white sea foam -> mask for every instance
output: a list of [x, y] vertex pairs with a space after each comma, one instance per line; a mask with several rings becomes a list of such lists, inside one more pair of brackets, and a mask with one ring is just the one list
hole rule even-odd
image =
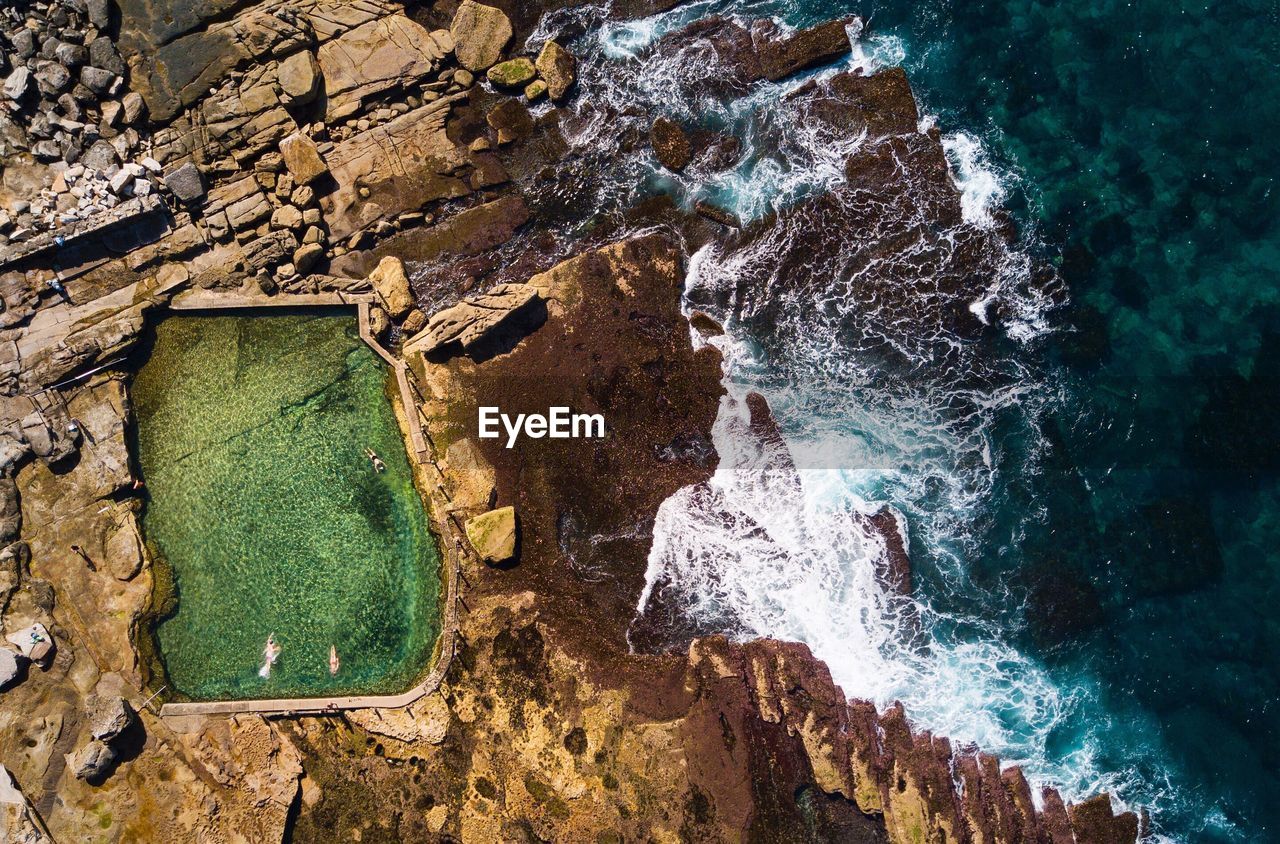
[[967, 132], [954, 132], [943, 136], [942, 145], [951, 166], [952, 177], [961, 193], [961, 204], [964, 220], [970, 224], [985, 228], [992, 227], [995, 222], [991, 212], [1005, 201], [1007, 194], [1003, 179], [990, 162], [988, 155], [980, 140]]

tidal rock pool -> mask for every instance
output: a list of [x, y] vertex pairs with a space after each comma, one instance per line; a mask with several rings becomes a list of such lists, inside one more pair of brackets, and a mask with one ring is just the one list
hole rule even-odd
[[[142, 521], [150, 551], [172, 573], [178, 603], [155, 628], [156, 642], [173, 690], [194, 700], [400, 692], [423, 674], [438, 633], [439, 559], [386, 390], [387, 368], [360, 339], [354, 317], [292, 312], [278, 316], [170, 316], [157, 324], [131, 391], [137, 419], [137, 455], [149, 497]], [[268, 677], [260, 676], [269, 635], [281, 649]], [[365, 450], [372, 449], [385, 463], [385, 472], [376, 472]], [[330, 648], [335, 649], [341, 666], [331, 673]]]

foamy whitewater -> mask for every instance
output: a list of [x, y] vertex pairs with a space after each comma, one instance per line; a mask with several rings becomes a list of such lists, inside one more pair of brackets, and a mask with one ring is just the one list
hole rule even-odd
[[[639, 617], [660, 589], [705, 630], [802, 641], [827, 663], [846, 694], [885, 706], [900, 699], [915, 724], [1021, 765], [1033, 781], [1058, 785], [1069, 800], [1106, 790], [1123, 799], [1135, 784], [1135, 770], [1103, 770], [1096, 757], [1094, 736], [1108, 727], [1097, 689], [1087, 682], [1065, 688], [1010, 644], [996, 625], [886, 593], [876, 575], [884, 544], [863, 520], [888, 505], [902, 515], [914, 549], [922, 548], [955, 594], [972, 588], [967, 565], [985, 553], [972, 528], [990, 505], [999, 440], [992, 428], [998, 418], [1033, 434], [1040, 416], [1055, 399], [1055, 387], [1018, 356], [1017, 347], [1035, 342], [1053, 327], [1049, 304], [1025, 282], [1033, 263], [1026, 253], [1010, 250], [985, 293], [968, 306], [985, 323], [997, 303], [1013, 352], [990, 364], [965, 347], [965, 340], [849, 312], [859, 304], [839, 293], [853, 280], [834, 278], [820, 317], [775, 325], [770, 353], [728, 313], [711, 311], [727, 332], [709, 341], [723, 353], [726, 391], [713, 432], [720, 465], [709, 483], [681, 490], [659, 508]], [[584, 160], [606, 156], [616, 177], [593, 198], [606, 213], [655, 188], [672, 193], [687, 207], [705, 197], [749, 221], [843, 182], [845, 160], [863, 141], [799, 122], [782, 96], [800, 82], [758, 83], [742, 98], [726, 102], [697, 93], [707, 69], [641, 55], [662, 35], [713, 12], [754, 17], [751, 4], [695, 3], [639, 22], [612, 24], [593, 7], [549, 15], [528, 42], [533, 47], [573, 23], [583, 27], [577, 120], [566, 126], [569, 140]], [[731, 131], [744, 143], [741, 164], [722, 173], [660, 171], [647, 147], [625, 154], [620, 146], [628, 119], [645, 131], [656, 114]], [[987, 229], [1006, 194], [1007, 175], [993, 169], [978, 137], [956, 130], [942, 136], [967, 225]], [[718, 292], [731, 291], [744, 268], [774, 262], [789, 246], [782, 231], [736, 253], [711, 244], [691, 257], [686, 282], [686, 308], [706, 310]], [[889, 37], [863, 39], [858, 25], [849, 28], [856, 47], [846, 63], [809, 74], [821, 78], [849, 68], [867, 72], [903, 61], [902, 43]], [[745, 399], [750, 390], [766, 395], [786, 444], [759, 438], [750, 428]], [[939, 349], [949, 350], [967, 368], [993, 367], [989, 388], [964, 373], [931, 371]], [[906, 372], [887, 375], [860, 350], [887, 343], [910, 362]], [[1084, 722], [1093, 733], [1073, 747], [1050, 747], [1056, 730]], [[782, 144], [767, 147], [758, 140], [767, 128], [781, 127]], [[846, 331], [850, 316], [859, 318], [857, 338]], [[1022, 469], [1034, 471], [1034, 449]], [[1160, 790], [1147, 782], [1143, 798]]]

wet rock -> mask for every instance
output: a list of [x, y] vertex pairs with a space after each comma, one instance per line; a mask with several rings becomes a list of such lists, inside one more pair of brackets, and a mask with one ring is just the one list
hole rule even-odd
[[553, 39], [544, 45], [535, 62], [537, 72], [546, 83], [548, 96], [554, 101], [562, 100], [576, 81], [576, 58]]
[[283, 158], [286, 167], [296, 183], [306, 185], [328, 172], [328, 167], [319, 153], [315, 143], [309, 136], [298, 132], [287, 137], [280, 142], [279, 151]]
[[535, 124], [527, 108], [516, 99], [506, 99], [490, 110], [486, 116], [486, 121], [498, 134], [497, 140], [500, 145], [526, 139], [534, 132]]
[[455, 44], [455, 54], [462, 67], [470, 71], [484, 71], [497, 62], [513, 33], [511, 24], [505, 13], [499, 9], [469, 0], [465, 0], [458, 8], [450, 27], [450, 32]]
[[192, 162], [186, 162], [164, 178], [165, 185], [182, 203], [193, 203], [199, 201], [205, 196], [205, 188], [199, 168]]
[[1085, 841], [1091, 844], [1129, 844], [1137, 839], [1139, 823], [1137, 815], [1130, 811], [1115, 815], [1112, 810], [1110, 798], [1107, 794], [1099, 794], [1069, 808], [1069, 816], [1077, 841]]
[[116, 753], [112, 747], [103, 741], [95, 739], [74, 753], [67, 756], [67, 764], [76, 778], [85, 780], [91, 783], [101, 782], [109, 774], [116, 759]]
[[282, 90], [297, 104], [305, 104], [311, 102], [317, 94], [322, 76], [318, 62], [310, 50], [293, 54], [281, 61], [277, 69], [278, 80]]
[[735, 214], [705, 200], [699, 199], [694, 203], [694, 210], [698, 215], [731, 229], [737, 229], [741, 227], [741, 222]]
[[87, 715], [93, 739], [108, 742], [120, 735], [132, 725], [136, 716], [130, 704], [123, 698], [116, 695], [95, 696], [89, 699]]
[[469, 519], [465, 524], [465, 531], [468, 539], [478, 556], [488, 564], [498, 564], [509, 560], [515, 555], [517, 526], [515, 509], [509, 505]]
[[850, 52], [851, 44], [846, 28], [852, 21], [834, 20], [782, 37], [772, 22], [763, 22], [752, 29], [763, 75], [771, 81], [777, 81], [805, 69], [831, 61]]
[[453, 344], [459, 344], [464, 351], [471, 351], [510, 321], [513, 327], [526, 315], [531, 316], [542, 300], [536, 287], [526, 284], [501, 284], [486, 293], [466, 298], [455, 306], [442, 310], [431, 316], [426, 329], [406, 343], [405, 355], [415, 352], [431, 354]]
[[402, 261], [395, 257], [389, 256], [383, 258], [369, 276], [369, 281], [392, 317], [398, 319], [406, 314], [415, 302]]
[[524, 95], [527, 100], [531, 102], [539, 99], [547, 93], [548, 87], [545, 81], [538, 79], [525, 86]]
[[536, 72], [533, 62], [523, 56], [496, 64], [489, 68], [487, 72], [487, 77], [490, 83], [498, 87], [510, 88], [524, 85], [534, 78]]
[[689, 138], [679, 125], [665, 117], [659, 117], [653, 123], [650, 133], [650, 143], [660, 163], [672, 171], [680, 171], [689, 163], [692, 153]]

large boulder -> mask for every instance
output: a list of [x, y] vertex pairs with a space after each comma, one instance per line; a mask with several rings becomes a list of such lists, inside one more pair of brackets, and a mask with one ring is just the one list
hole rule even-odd
[[576, 58], [553, 39], [544, 45], [535, 62], [537, 72], [546, 83], [548, 96], [554, 101], [559, 101], [565, 96], [576, 80]]
[[369, 280], [374, 290], [382, 300], [388, 313], [394, 318], [398, 319], [404, 316], [413, 307], [414, 299], [403, 263], [398, 257], [388, 256], [382, 259], [370, 275]]
[[465, 524], [465, 531], [469, 541], [476, 552], [486, 563], [493, 564], [501, 563], [511, 559], [515, 555], [517, 526], [515, 509], [511, 506], [499, 508], [469, 519]]
[[511, 24], [505, 13], [499, 9], [469, 0], [464, 0], [455, 14], [450, 29], [455, 45], [455, 55], [460, 65], [470, 71], [484, 71], [497, 62], [513, 33]]
[[496, 64], [488, 69], [487, 76], [490, 83], [498, 87], [510, 88], [524, 85], [532, 80], [536, 74], [536, 70], [532, 61], [525, 57], [519, 57]]
[[328, 172], [328, 167], [318, 150], [313, 140], [307, 135], [300, 132], [296, 132], [281, 140], [279, 149], [288, 170], [298, 185], [306, 185]]
[[510, 321], [515, 322], [523, 315], [530, 314], [541, 302], [540, 294], [535, 287], [525, 284], [500, 284], [487, 293], [469, 297], [456, 305], [438, 312], [431, 317], [426, 328], [405, 345], [405, 355], [415, 352], [430, 354], [452, 344], [458, 344], [469, 353]]
[[135, 718], [135, 713], [129, 703], [123, 698], [117, 695], [107, 695], [103, 696], [95, 696], [89, 701], [87, 713], [93, 739], [109, 742], [130, 727]]
[[115, 750], [103, 740], [95, 739], [74, 753], [70, 754], [65, 758], [75, 777], [91, 782], [96, 782], [105, 778], [110, 771], [116, 757]]
[[289, 56], [280, 62], [277, 69], [278, 80], [281, 88], [291, 99], [292, 103], [305, 104], [313, 100], [318, 92], [322, 77], [319, 65], [311, 51], [300, 51]]

